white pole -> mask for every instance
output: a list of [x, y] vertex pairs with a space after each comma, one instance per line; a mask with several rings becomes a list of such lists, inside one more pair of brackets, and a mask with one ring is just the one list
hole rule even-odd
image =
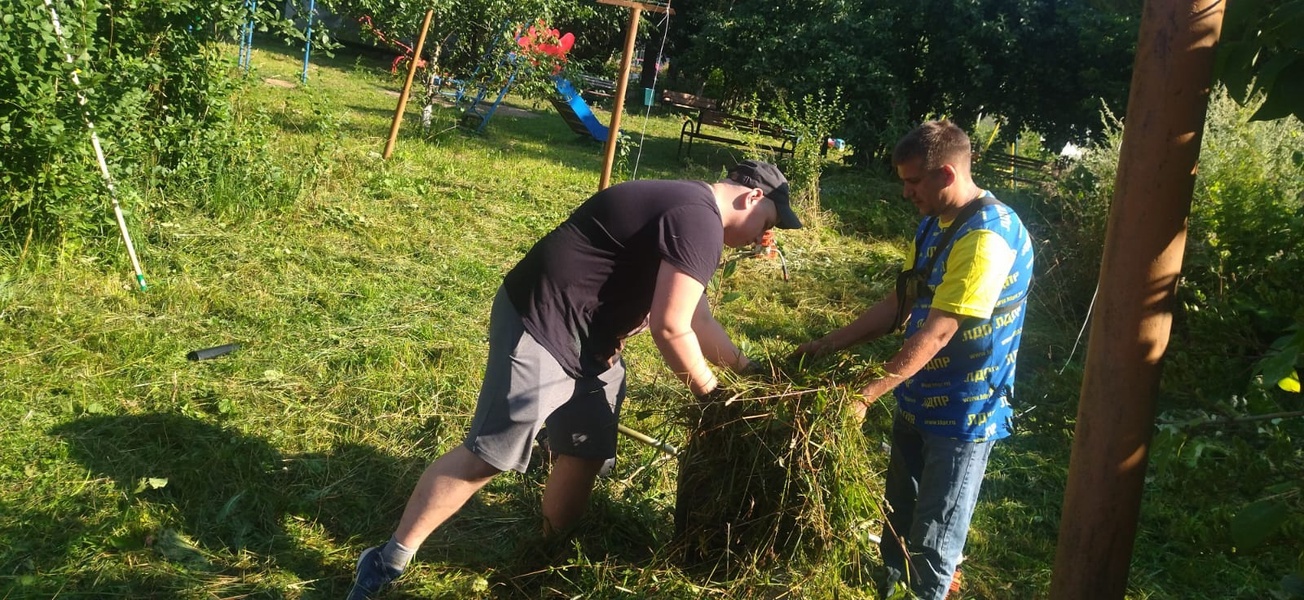
[[[86, 106], [86, 99], [82, 91], [77, 69], [73, 69], [72, 78], [84, 119], [90, 132], [91, 140], [96, 156], [98, 164], [112, 203], [113, 210], [134, 269], [139, 288], [143, 291], [147, 287], [140, 264], [128, 231], [99, 139]], [[73, 58], [66, 48], [60, 23], [51, 0], [43, 0], [50, 12], [54, 29], [61, 48], [64, 51], [67, 63], [74, 64]]]

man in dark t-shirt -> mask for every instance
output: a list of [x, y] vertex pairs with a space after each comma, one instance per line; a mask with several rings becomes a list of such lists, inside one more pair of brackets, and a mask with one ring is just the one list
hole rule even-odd
[[542, 499], [545, 535], [568, 531], [585, 509], [597, 474], [606, 460], [615, 457], [618, 413], [625, 394], [625, 371], [620, 352], [627, 337], [647, 327], [666, 363], [696, 396], [708, 394], [718, 386], [710, 364], [742, 373], [751, 364], [712, 316], [704, 292], [726, 246], [740, 247], [755, 243], [772, 227], [794, 229], [802, 226], [789, 204], [787, 181], [777, 167], [765, 162], [744, 161], [730, 170], [726, 179], [718, 182], [649, 180], [628, 182], [601, 191], [579, 206], [565, 222], [541, 239], [505, 277], [491, 310], [489, 358], [475, 414], [465, 442], [434, 461], [420, 478], [391, 541], [362, 552], [350, 600], [367, 598], [401, 573], [421, 543], [494, 476], [506, 470], [525, 471], [536, 434], [546, 423], [550, 448], [557, 455]]

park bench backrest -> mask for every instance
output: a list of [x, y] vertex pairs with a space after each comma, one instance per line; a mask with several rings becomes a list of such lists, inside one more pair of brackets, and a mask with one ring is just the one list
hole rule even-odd
[[716, 110], [702, 109], [700, 116], [700, 124], [720, 126], [742, 131], [747, 131], [779, 138], [789, 137], [788, 132], [781, 126], [756, 119], [727, 114]]
[[662, 102], [679, 106], [703, 109], [711, 109], [713, 110], [718, 108], [718, 102], [713, 99], [702, 97], [687, 93], [667, 90], [663, 90], [661, 98]]

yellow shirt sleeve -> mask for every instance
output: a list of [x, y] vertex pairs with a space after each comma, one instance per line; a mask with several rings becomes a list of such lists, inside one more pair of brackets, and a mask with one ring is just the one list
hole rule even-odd
[[931, 307], [960, 315], [985, 319], [990, 318], [1017, 254], [999, 234], [985, 230], [972, 230], [954, 242], [946, 263], [946, 269], [941, 283], [935, 291]]

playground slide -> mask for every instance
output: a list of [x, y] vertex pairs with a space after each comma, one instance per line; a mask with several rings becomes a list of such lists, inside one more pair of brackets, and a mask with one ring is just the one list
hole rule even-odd
[[[562, 103], [554, 103], [573, 130], [581, 134], [586, 133], [599, 142], [606, 142], [609, 132], [609, 128], [600, 122], [577, 90], [570, 81], [561, 77], [554, 77], [554, 83], [556, 88], [566, 101]], [[566, 114], [567, 109], [574, 114], [570, 115]], [[582, 124], [584, 132], [578, 128]]]

